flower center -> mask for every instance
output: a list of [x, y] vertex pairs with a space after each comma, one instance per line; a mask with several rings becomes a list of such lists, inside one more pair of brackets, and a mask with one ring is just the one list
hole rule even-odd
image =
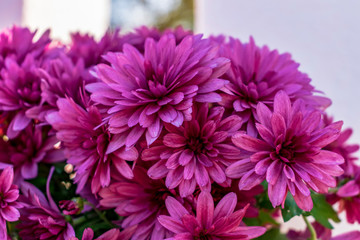
[[198, 235], [194, 237], [194, 239], [199, 240], [210, 240], [212, 239], [211, 234], [210, 236], [207, 232], [207, 229], [203, 229], [197, 234]]
[[176, 193], [175, 192], [172, 188], [172, 190], [167, 189], [166, 187], [162, 187], [155, 190], [153, 189], [145, 189], [145, 192], [150, 193], [152, 197], [151, 200], [153, 202], [157, 204], [155, 205], [159, 205], [163, 203], [165, 206], [165, 201], [168, 196], [175, 196]]
[[290, 163], [294, 156], [294, 150], [292, 146], [290, 145], [278, 144], [275, 149], [270, 155], [271, 159], [274, 160], [281, 160], [286, 163]]
[[202, 153], [202, 152], [204, 148], [204, 140], [202, 138], [196, 137], [192, 137], [188, 139], [187, 144], [187, 148], [194, 152], [194, 154]]

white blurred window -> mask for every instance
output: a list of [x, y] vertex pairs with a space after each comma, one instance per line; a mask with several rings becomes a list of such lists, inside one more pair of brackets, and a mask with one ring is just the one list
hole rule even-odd
[[65, 41], [69, 41], [69, 33], [72, 32], [79, 31], [85, 33], [90, 33], [99, 39], [102, 36], [109, 26], [110, 22], [111, 2], [110, 0], [24, 0], [23, 9], [23, 17], [22, 21], [23, 25], [28, 26], [32, 29], [38, 29], [42, 32], [49, 28], [51, 28], [52, 37], [58, 39]]

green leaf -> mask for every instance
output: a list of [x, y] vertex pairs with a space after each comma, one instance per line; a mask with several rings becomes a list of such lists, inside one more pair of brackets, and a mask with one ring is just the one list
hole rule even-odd
[[259, 210], [259, 214], [257, 217], [253, 218], [244, 218], [243, 220], [247, 226], [263, 226], [267, 224], [278, 225], [280, 225], [274, 219], [271, 214], [273, 211], [270, 212], [265, 210]]
[[296, 203], [293, 197], [289, 192], [286, 197], [284, 209], [281, 209], [282, 216], [284, 221], [285, 222], [289, 221], [292, 217], [301, 215], [304, 211], [299, 208]]
[[340, 220], [336, 212], [332, 207], [326, 200], [325, 196], [321, 194], [312, 194], [313, 205], [313, 209], [309, 212], [315, 219], [317, 221], [325, 227], [333, 230], [333, 226], [330, 224], [329, 219], [331, 219], [335, 222], [340, 222]]
[[255, 239], [256, 240], [289, 240], [286, 236], [286, 235], [280, 233], [280, 229], [278, 228], [271, 228], [263, 235]]

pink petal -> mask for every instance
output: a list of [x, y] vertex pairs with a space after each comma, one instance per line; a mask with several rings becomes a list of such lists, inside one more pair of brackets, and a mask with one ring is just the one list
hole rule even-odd
[[160, 215], [157, 219], [162, 226], [167, 229], [176, 234], [179, 233], [186, 232], [186, 228], [185, 230], [183, 226], [182, 227], [182, 222], [171, 217], [163, 215]]
[[169, 133], [164, 136], [164, 140], [163, 141], [164, 145], [173, 148], [177, 148], [182, 147], [186, 145], [186, 139], [184, 137], [179, 135], [175, 133]]
[[214, 204], [213, 199], [210, 193], [205, 191], [202, 191], [199, 196], [198, 198], [196, 210], [198, 222], [202, 224], [203, 229], [207, 229], [212, 225], [213, 221], [214, 208]]
[[269, 198], [274, 208], [279, 205], [282, 204], [286, 196], [287, 184], [285, 174], [281, 174], [277, 181], [274, 185], [270, 184], [268, 186], [268, 192]]
[[160, 179], [166, 176], [169, 171], [165, 165], [166, 160], [162, 160], [160, 161], [159, 161], [149, 168], [148, 172], [148, 176], [153, 179]]
[[190, 213], [184, 208], [182, 204], [178, 202], [175, 198], [169, 196], [169, 197], [166, 198], [165, 203], [167, 209], [171, 217], [172, 217], [175, 219], [179, 220], [185, 215]]
[[1, 193], [5, 193], [8, 192], [13, 182], [14, 176], [13, 168], [11, 167], [6, 167], [2, 172], [0, 176], [0, 191]]
[[263, 141], [250, 136], [243, 133], [236, 133], [232, 138], [232, 142], [238, 147], [251, 152], [266, 151], [272, 150], [271, 149], [271, 148], [267, 143]]
[[36, 177], [38, 173], [38, 167], [36, 163], [30, 162], [26, 162], [22, 165], [21, 169], [21, 173], [25, 180], [26, 179], [32, 179]]
[[350, 181], [344, 185], [338, 190], [337, 195], [341, 197], [352, 197], [356, 196], [360, 194], [360, 186], [354, 181], [356, 180], [351, 180], [353, 181]]
[[1, 209], [1, 214], [4, 219], [10, 222], [17, 221], [19, 219], [20, 215], [19, 211], [14, 207], [10, 206], [9, 206], [6, 207]]
[[227, 217], [231, 214], [232, 214], [237, 204], [237, 197], [235, 193], [231, 192], [224, 196], [217, 205], [214, 212], [214, 221], [222, 217]]
[[290, 117], [291, 111], [291, 102], [288, 95], [283, 91], [279, 91], [275, 96], [274, 101], [274, 113], [279, 113], [284, 119], [286, 124], [287, 123], [288, 123]]

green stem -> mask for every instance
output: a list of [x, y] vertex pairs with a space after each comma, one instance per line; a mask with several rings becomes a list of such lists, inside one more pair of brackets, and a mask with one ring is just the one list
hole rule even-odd
[[309, 230], [311, 234], [311, 236], [309, 240], [317, 240], [317, 237], [316, 232], [312, 225], [309, 222], [306, 217], [307, 216], [302, 215], [303, 218], [305, 222], [307, 227]]
[[92, 207], [96, 214], [107, 224], [111, 227], [113, 228], [118, 227], [112, 223], [106, 218], [105, 213], [100, 212], [92, 203], [86, 201], [85, 204], [86, 204]]

